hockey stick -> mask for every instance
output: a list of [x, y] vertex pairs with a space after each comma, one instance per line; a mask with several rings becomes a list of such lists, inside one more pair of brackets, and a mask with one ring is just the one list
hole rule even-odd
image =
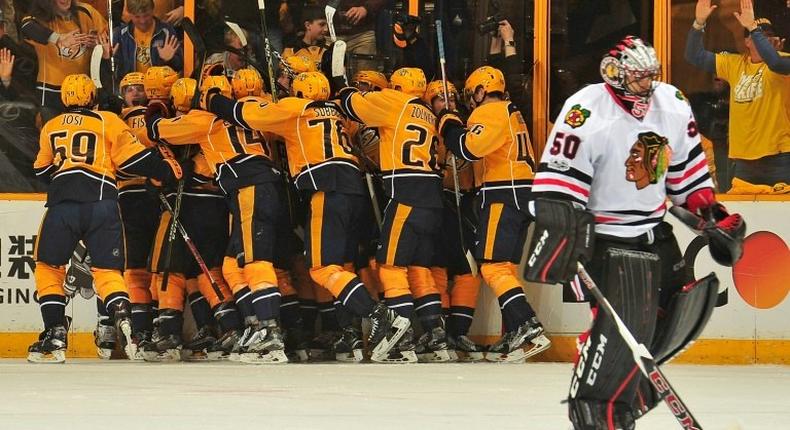
[[680, 206], [673, 205], [673, 206], [669, 208], [669, 212], [689, 228], [696, 234], [701, 236], [705, 236], [705, 229], [716, 228], [715, 222], [712, 220], [706, 220], [703, 218]]
[[205, 43], [196, 28], [194, 24], [189, 17], [185, 17], [181, 24], [185, 34], [191, 41], [194, 47], [198, 61], [192, 71], [192, 78], [197, 80], [197, 87], [192, 99], [191, 107], [196, 108], [199, 106], [200, 94], [199, 90], [203, 81], [203, 66], [205, 62], [207, 54], [207, 51]]
[[260, 17], [261, 29], [264, 40], [264, 53], [267, 65], [268, 75], [272, 100], [274, 103], [278, 103], [276, 80], [274, 73], [274, 69], [271, 45], [269, 40], [265, 12], [265, 0], [257, 0], [258, 8]]
[[90, 64], [90, 77], [97, 89], [102, 89], [103, 87], [101, 80], [101, 63], [104, 50], [102, 44], [97, 44], [94, 48], [91, 55]]
[[115, 76], [116, 70], [113, 52], [114, 47], [113, 34], [113, 17], [112, 6], [113, 0], [108, 0], [108, 25], [109, 29], [108, 32], [110, 52], [111, 81], [112, 88], [111, 93], [115, 94], [117, 90], [115, 84]]
[[328, 27], [331, 41], [334, 42], [337, 40], [336, 33], [334, 26], [333, 19], [334, 16], [337, 11], [337, 7], [339, 6], [340, 0], [331, 0], [326, 2], [325, 11], [326, 20]]
[[[179, 219], [175, 221], [175, 222], [180, 233], [186, 244], [199, 266], [204, 275], [208, 278], [214, 291], [217, 295], [220, 301], [224, 301], [224, 296], [201, 255], [196, 246], [189, 236], [185, 228]], [[166, 210], [174, 217], [174, 211], [167, 200], [167, 199], [161, 191], [158, 195], [161, 202]]]
[[[456, 206], [461, 250], [464, 254], [473, 276], [477, 276], [478, 272], [478, 268], [475, 260], [470, 250], [466, 248], [466, 243], [464, 239], [463, 222], [461, 212], [461, 195], [456, 156], [448, 151], [451, 165]], [[446, 74], [446, 60], [443, 37], [441, 16], [442, 10], [438, 9], [437, 18], [435, 21], [439, 58], [443, 87], [443, 96], [445, 104], [445, 108], [449, 110], [449, 91]]]
[[620, 335], [632, 352], [633, 358], [642, 373], [650, 382], [659, 395], [667, 405], [672, 413], [684, 429], [693, 430], [701, 430], [702, 427], [680, 397], [675, 391], [659, 368], [650, 352], [644, 344], [638, 342], [590, 276], [582, 264], [577, 261], [577, 273], [583, 282], [606, 314], [613, 319]]

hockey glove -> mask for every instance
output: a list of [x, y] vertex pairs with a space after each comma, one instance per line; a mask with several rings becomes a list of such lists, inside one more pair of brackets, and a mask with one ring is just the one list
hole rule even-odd
[[221, 89], [217, 87], [211, 87], [199, 92], [199, 108], [206, 111], [210, 111], [210, 107], [211, 99], [214, 95], [221, 93]]
[[741, 258], [743, 251], [743, 243], [747, 225], [740, 214], [730, 214], [724, 206], [716, 201], [712, 189], [706, 188], [697, 191], [688, 196], [685, 206], [690, 213], [688, 217], [681, 217], [682, 221], [707, 238], [711, 255], [716, 262], [724, 266], [732, 266]]
[[441, 110], [437, 116], [437, 133], [444, 138], [445, 134], [445, 128], [450, 124], [463, 128], [464, 124], [460, 117], [458, 112], [453, 110], [447, 109], [446, 108]]
[[145, 113], [146, 125], [152, 121], [157, 118], [170, 118], [172, 115], [171, 111], [168, 105], [165, 100], [159, 99], [150, 100]]

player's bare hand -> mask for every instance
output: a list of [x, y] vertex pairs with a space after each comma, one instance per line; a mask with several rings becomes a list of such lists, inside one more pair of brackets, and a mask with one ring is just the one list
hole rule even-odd
[[363, 6], [356, 6], [358, 7], [353, 7], [347, 10], [345, 14], [346, 19], [353, 25], [355, 25], [362, 21], [367, 15], [368, 13], [367, 9]]
[[164, 17], [164, 21], [174, 26], [179, 25], [182, 20], [184, 16], [184, 6], [180, 6], [166, 13]]
[[7, 82], [11, 80], [12, 73], [15, 57], [9, 49], [5, 48], [0, 49], [0, 78], [3, 82]]
[[734, 12], [733, 14], [735, 17], [743, 27], [748, 29], [753, 30], [755, 26], [754, 24], [755, 18], [754, 12], [753, 5], [751, 0], [740, 0], [740, 12]]
[[695, 21], [699, 24], [704, 24], [712, 13], [719, 6], [713, 5], [711, 0], [698, 0], [695, 10]]
[[159, 55], [162, 60], [166, 62], [170, 61], [175, 55], [180, 46], [180, 43], [175, 35], [172, 35], [167, 37], [163, 46], [158, 46], [157, 49]]
[[498, 32], [500, 36], [503, 41], [510, 41], [514, 40], [514, 31], [508, 20], [503, 20], [499, 22]]

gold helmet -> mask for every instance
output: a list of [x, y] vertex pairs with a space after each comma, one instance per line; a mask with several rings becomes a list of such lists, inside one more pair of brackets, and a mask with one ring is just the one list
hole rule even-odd
[[468, 98], [476, 91], [478, 87], [482, 87], [486, 93], [500, 92], [504, 93], [505, 89], [505, 81], [503, 73], [499, 69], [489, 66], [480, 67], [470, 74], [466, 81], [464, 90]]
[[424, 94], [426, 87], [426, 79], [422, 70], [418, 68], [413, 68], [405, 67], [397, 70], [390, 76], [390, 88], [400, 91], [413, 96], [420, 97]]
[[204, 77], [200, 90], [205, 93], [208, 89], [213, 88], [219, 88], [222, 95], [231, 99], [233, 91], [230, 84], [228, 80], [223, 74], [219, 76], [208, 76]]
[[257, 70], [249, 68], [245, 68], [237, 71], [233, 77], [231, 83], [234, 97], [238, 99], [249, 96], [261, 96], [263, 89], [263, 82], [261, 77]]
[[170, 92], [170, 99], [171, 103], [176, 110], [180, 112], [188, 112], [191, 107], [197, 85], [196, 80], [191, 78], [179, 78], [172, 86]]
[[299, 74], [294, 80], [291, 87], [291, 91], [294, 96], [300, 97], [312, 100], [325, 100], [329, 99], [330, 87], [328, 79], [321, 72], [305, 72]]
[[[423, 99], [426, 103], [430, 104], [435, 97], [443, 96], [444, 92], [444, 88], [443, 81], [437, 80], [429, 83], [426, 88]], [[455, 95], [457, 100], [458, 93], [456, 88], [452, 82], [447, 81], [448, 91], [449, 92], [448, 97], [454, 95]]]
[[178, 75], [173, 69], [168, 66], [155, 66], [149, 68], [146, 72], [144, 78], [144, 84], [146, 95], [150, 99], [165, 99], [169, 98], [170, 89], [175, 81], [178, 79]]
[[300, 55], [293, 55], [285, 58], [281, 61], [280, 66], [289, 74], [293, 76], [306, 72], [314, 72], [318, 71], [316, 63], [306, 56]]
[[61, 85], [61, 98], [62, 102], [65, 107], [93, 107], [97, 96], [97, 89], [94, 83], [87, 74], [72, 74], [65, 77]]
[[144, 77], [145, 77], [144, 73], [138, 72], [130, 72], [124, 76], [120, 82], [119, 87], [120, 91], [123, 92], [124, 88], [128, 86], [138, 85], [140, 86], [144, 86]]
[[365, 83], [369, 85], [372, 90], [381, 90], [388, 87], [388, 82], [386, 76], [378, 71], [364, 70], [356, 73], [352, 80], [352, 85], [356, 86], [360, 83]]

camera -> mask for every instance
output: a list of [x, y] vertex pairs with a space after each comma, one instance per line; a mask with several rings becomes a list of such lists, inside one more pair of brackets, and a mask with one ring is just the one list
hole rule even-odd
[[496, 33], [498, 30], [499, 22], [506, 18], [500, 13], [500, 8], [499, 1], [495, 0], [491, 0], [489, 10], [492, 12], [483, 22], [478, 25], [478, 30], [480, 34]]

